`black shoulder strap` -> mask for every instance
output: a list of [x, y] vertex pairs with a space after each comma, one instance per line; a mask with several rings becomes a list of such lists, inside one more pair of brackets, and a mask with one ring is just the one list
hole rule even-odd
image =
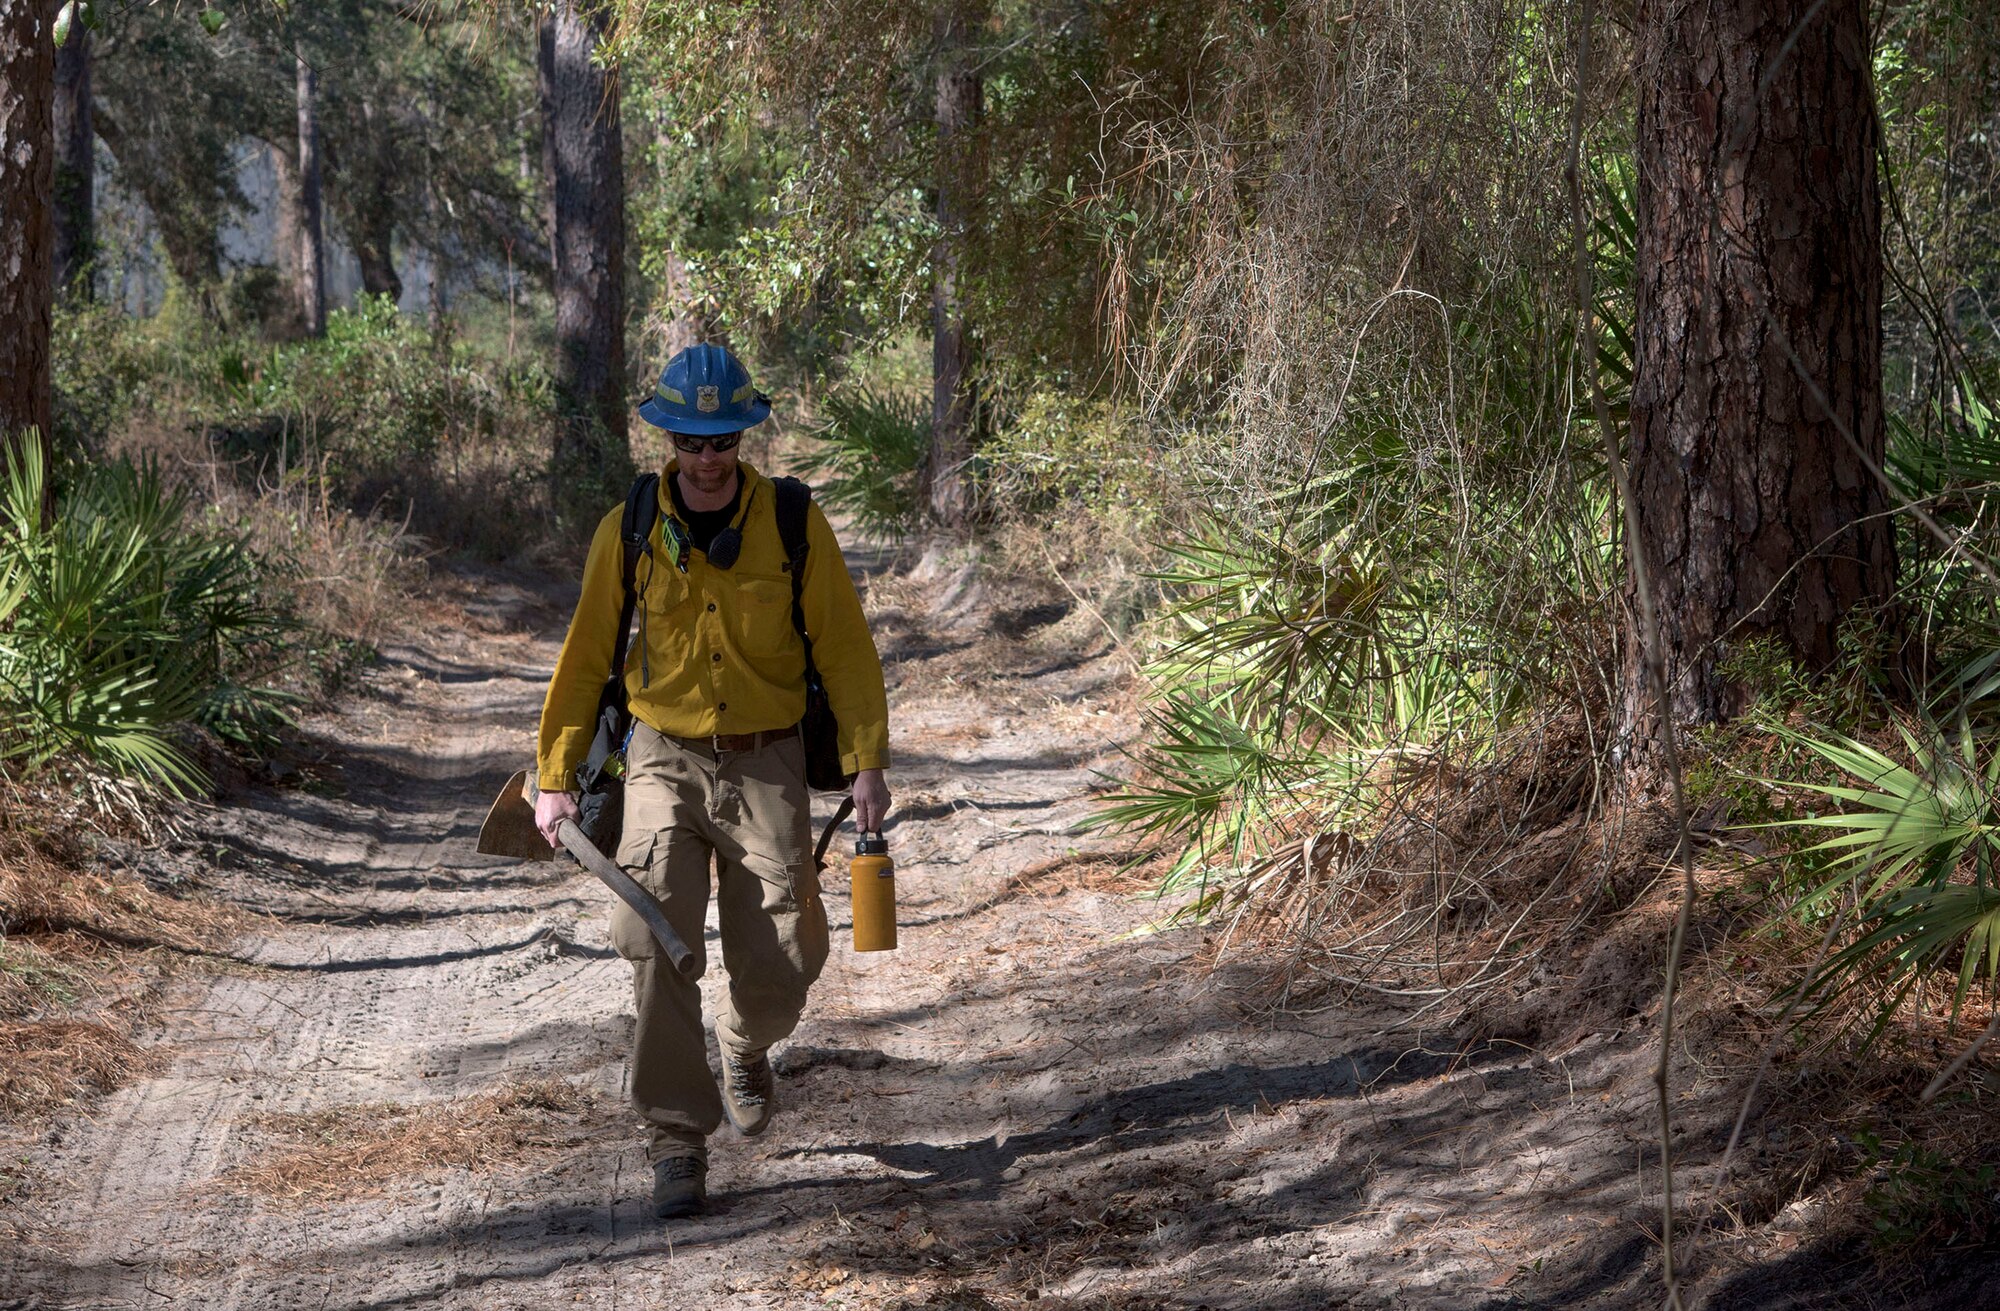
[[812, 493], [807, 484], [795, 478], [782, 476], [773, 479], [776, 490], [776, 520], [791, 579], [793, 623], [806, 645], [807, 664], [812, 666], [811, 643], [806, 627], [802, 604], [803, 577], [808, 553], [808, 511]]
[[620, 534], [623, 550], [621, 611], [616, 632], [613, 656], [609, 673], [615, 679], [622, 676], [629, 632], [637, 600], [635, 588], [637, 559], [649, 551], [649, 542], [658, 513], [658, 473], [645, 473], [636, 478], [628, 492], [622, 517]]

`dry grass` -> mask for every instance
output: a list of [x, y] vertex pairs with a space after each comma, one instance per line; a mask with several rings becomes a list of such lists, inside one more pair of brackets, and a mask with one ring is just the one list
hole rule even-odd
[[79, 834], [88, 826], [144, 829], [145, 816], [106, 814], [73, 795], [9, 782], [11, 813], [47, 826], [42, 832], [18, 827], [0, 829], [0, 1115], [16, 1120], [35, 1120], [86, 1095], [106, 1092], [151, 1066], [150, 1057], [129, 1035], [145, 1011], [141, 999], [160, 972], [161, 948], [182, 954], [214, 952], [240, 929], [243, 914], [223, 904], [162, 894], [137, 878], [93, 867]]
[[354, 514], [338, 501], [323, 461], [318, 468], [299, 466], [251, 476], [219, 453], [201, 432], [186, 425], [141, 421], [135, 421], [114, 443], [112, 454], [157, 461], [195, 499], [241, 529], [253, 547], [267, 560], [298, 562], [299, 574], [285, 580], [298, 618], [319, 631], [369, 643], [377, 642], [415, 615], [425, 575], [421, 543], [408, 531], [408, 524]]
[[1157, 884], [1167, 860], [1157, 855], [1138, 863], [1110, 852], [1073, 852], [1034, 864], [1010, 876], [997, 895], [1001, 899], [1020, 893], [1050, 898], [1082, 893], [1110, 896], [1137, 896], [1151, 891]]
[[12, 1117], [40, 1114], [83, 1096], [109, 1091], [150, 1067], [153, 1057], [128, 1038], [124, 1024], [65, 1019], [24, 1022], [0, 1020], [0, 1115]]
[[76, 934], [110, 944], [138, 948], [165, 947], [184, 952], [209, 952], [233, 934], [243, 921], [241, 911], [205, 900], [169, 896], [156, 891], [137, 878], [83, 866], [88, 856], [57, 839], [15, 831], [0, 831], [0, 937]]
[[414, 1106], [370, 1102], [303, 1114], [274, 1114], [262, 1118], [257, 1125], [282, 1142], [217, 1179], [219, 1187], [288, 1202], [323, 1202], [380, 1196], [397, 1180], [452, 1170], [483, 1171], [545, 1157], [585, 1140], [582, 1119], [598, 1105], [596, 1095], [560, 1079], [523, 1080], [489, 1093]]

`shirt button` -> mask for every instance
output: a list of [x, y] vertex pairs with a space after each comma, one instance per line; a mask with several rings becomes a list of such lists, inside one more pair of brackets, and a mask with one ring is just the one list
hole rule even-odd
[[718, 712], [727, 710], [727, 702], [720, 702], [718, 705]]
[[715, 612], [717, 607], [712, 601], [706, 607], [708, 612]]
[[717, 652], [712, 655], [712, 662], [720, 662], [722, 658], [721, 652]]

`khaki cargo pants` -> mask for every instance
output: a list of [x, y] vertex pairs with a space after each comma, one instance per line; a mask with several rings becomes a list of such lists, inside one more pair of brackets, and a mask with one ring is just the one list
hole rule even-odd
[[[750, 751], [717, 753], [705, 745], [690, 747], [638, 722], [628, 743], [625, 812], [617, 861], [658, 901], [667, 919], [704, 964], [711, 858], [716, 869], [722, 954], [730, 986], [715, 1028], [723, 1054], [755, 1055], [792, 1032], [829, 952], [827, 920], [811, 858], [811, 823], [802, 744], [794, 734]], [[679, 974], [662, 954], [641, 919], [621, 902], [612, 910], [611, 943], [633, 965], [637, 1018], [630, 1084], [631, 1101], [651, 1129], [650, 1159], [705, 1155], [704, 1140], [723, 1120], [723, 1104], [707, 1061], [699, 985]]]

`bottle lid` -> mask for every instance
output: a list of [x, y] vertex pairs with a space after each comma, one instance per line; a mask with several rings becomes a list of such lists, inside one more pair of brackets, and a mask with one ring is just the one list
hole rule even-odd
[[885, 855], [889, 852], [886, 838], [879, 833], [861, 835], [855, 845], [856, 855]]

